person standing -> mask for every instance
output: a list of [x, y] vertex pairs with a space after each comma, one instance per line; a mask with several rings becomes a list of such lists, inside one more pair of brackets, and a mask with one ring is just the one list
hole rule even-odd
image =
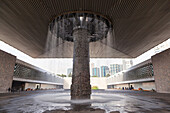
[[9, 92], [11, 92], [11, 88], [9, 86], [8, 91]]

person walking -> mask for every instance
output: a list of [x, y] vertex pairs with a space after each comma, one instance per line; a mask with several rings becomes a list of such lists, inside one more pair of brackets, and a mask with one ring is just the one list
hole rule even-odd
[[8, 91], [9, 92], [11, 92], [11, 88], [9, 86]]

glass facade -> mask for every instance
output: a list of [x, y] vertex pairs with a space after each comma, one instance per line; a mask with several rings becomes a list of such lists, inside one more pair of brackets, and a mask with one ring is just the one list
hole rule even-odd
[[110, 71], [111, 75], [113, 75], [117, 73], [122, 71], [123, 69], [123, 65], [117, 64], [111, 64], [110, 67]]
[[96, 67], [97, 68], [92, 68], [92, 76], [95, 76], [100, 77], [100, 69]]
[[109, 70], [108, 66], [101, 66], [101, 77], [106, 77], [107, 73]]

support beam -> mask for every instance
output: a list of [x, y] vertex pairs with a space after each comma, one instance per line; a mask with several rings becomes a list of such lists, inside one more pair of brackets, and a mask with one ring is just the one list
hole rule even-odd
[[75, 30], [74, 30], [73, 34], [74, 40], [74, 45], [73, 62], [73, 74], [72, 78], [71, 93], [71, 99], [90, 99], [91, 90], [90, 79], [89, 62], [89, 41], [88, 36], [90, 36], [90, 33], [85, 29], [80, 28]]

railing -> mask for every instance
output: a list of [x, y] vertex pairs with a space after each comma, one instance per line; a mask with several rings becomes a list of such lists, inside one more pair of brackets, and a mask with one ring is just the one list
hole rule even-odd
[[27, 79], [32, 80], [43, 81], [48, 82], [59, 83], [63, 84], [63, 79], [61, 77], [53, 75], [44, 71], [39, 70], [31, 68], [27, 66], [17, 63], [15, 64], [14, 73], [14, 77], [17, 78]]
[[154, 75], [153, 70], [153, 66], [151, 62], [145, 61], [147, 62], [142, 63], [142, 66], [141, 64], [139, 65], [134, 66], [130, 69], [124, 72], [121, 72], [111, 76], [107, 78], [107, 83], [109, 84], [128, 81], [132, 81], [146, 79], [153, 78]]

